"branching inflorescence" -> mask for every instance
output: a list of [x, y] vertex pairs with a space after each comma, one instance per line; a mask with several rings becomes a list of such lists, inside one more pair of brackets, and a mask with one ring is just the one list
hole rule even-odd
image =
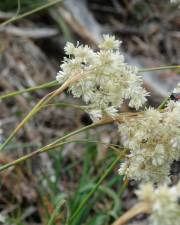
[[119, 52], [120, 41], [116, 40], [114, 36], [104, 35], [104, 41], [99, 46], [99, 51], [96, 52], [87, 46], [77, 44], [76, 48], [72, 43], [66, 43], [65, 52], [68, 57], [64, 59], [64, 63], [61, 65], [61, 69], [56, 78], [61, 84], [76, 74], [82, 74], [81, 79], [77, 82], [72, 84], [69, 88], [74, 97], [81, 97], [87, 105], [87, 110], [93, 120], [97, 120], [106, 115], [113, 117], [117, 114], [119, 108], [125, 99], [129, 99], [129, 106], [138, 109], [146, 102], [146, 97], [148, 94], [142, 86], [142, 76], [137, 76], [138, 68], [127, 65], [124, 60], [124, 56]]
[[120, 174], [125, 174], [128, 178], [137, 180], [148, 181], [152, 181], [158, 183], [169, 181], [169, 174], [171, 165], [174, 160], [180, 160], [180, 102], [176, 102], [170, 101], [166, 109], [162, 112], [152, 108], [147, 109], [142, 115], [135, 119], [130, 119], [122, 124], [119, 124], [119, 129], [122, 143], [124, 147], [130, 149], [130, 154], [126, 158], [125, 162], [121, 164], [120, 168], [119, 170]]
[[[136, 192], [140, 200], [146, 204], [146, 208], [150, 214], [150, 224], [155, 225], [163, 224], [164, 225], [175, 225], [180, 224], [179, 206], [177, 200], [180, 195], [179, 183], [176, 187], [170, 188], [164, 185], [160, 186], [156, 189], [153, 188], [153, 183], [159, 184], [166, 183], [170, 183], [170, 171], [173, 161], [180, 159], [180, 102], [177, 98], [180, 87], [180, 83], [171, 96], [176, 101], [170, 101], [165, 109], [161, 110], [152, 108], [145, 109], [145, 111], [139, 113], [137, 117], [127, 118], [125, 115], [122, 123], [118, 123], [118, 127], [122, 146], [129, 152], [124, 161], [120, 166], [119, 173], [126, 176], [127, 178], [148, 183], [140, 187], [139, 191]], [[120, 41], [116, 40], [113, 36], [105, 35], [103, 42], [98, 46], [100, 51], [94, 51], [87, 46], [79, 45], [75, 46], [71, 43], [67, 43], [65, 49], [66, 57], [56, 78], [59, 83], [63, 83], [80, 73], [80, 78], [69, 86], [69, 90], [75, 97], [82, 98], [87, 105], [85, 108], [90, 115], [93, 121], [98, 120], [107, 115], [114, 119], [125, 100], [129, 100], [129, 106], [138, 110], [146, 101], [147, 92], [142, 86], [142, 77], [138, 76], [138, 69], [125, 63], [124, 56], [119, 52]], [[115, 222], [114, 225], [118, 225], [129, 219], [138, 212], [142, 212], [135, 207], [135, 214], [133, 209], [124, 216]], [[143, 204], [142, 210], [145, 209]]]
[[[129, 101], [129, 106], [138, 109], [146, 102], [146, 97], [148, 94], [142, 86], [142, 77], [138, 76], [138, 69], [125, 63], [124, 56], [119, 52], [120, 41], [116, 40], [114, 36], [104, 35], [104, 41], [98, 46], [100, 51], [95, 51], [87, 46], [79, 45], [75, 46], [71, 43], [67, 43], [65, 47], [65, 52], [68, 57], [66, 57], [56, 78], [59, 83], [63, 83], [77, 74], [81, 74], [80, 79], [70, 85], [69, 89], [74, 97], [81, 97], [87, 105], [86, 110], [94, 121], [99, 119], [106, 115], [110, 115], [113, 119], [117, 114], [118, 110], [127, 98]], [[132, 119], [124, 120], [124, 123], [118, 125], [122, 144], [124, 148], [129, 149], [129, 154], [121, 165], [119, 170], [120, 174], [125, 174], [127, 178], [142, 181], [151, 181], [156, 183], [160, 183], [169, 181], [169, 173], [172, 162], [180, 158], [180, 103], [171, 101], [163, 112], [157, 110], [152, 108], [147, 109], [137, 117]], [[177, 86], [176, 93], [178, 88]]]
[[158, 188], [154, 188], [152, 184], [149, 183], [141, 185], [140, 188], [136, 193], [140, 201], [143, 201], [149, 204], [149, 212], [150, 214], [149, 221], [151, 225], [179, 225], [180, 223], [180, 206], [178, 202], [178, 200], [180, 197], [180, 181], [176, 186], [170, 187], [166, 186], [168, 185], [163, 185]]

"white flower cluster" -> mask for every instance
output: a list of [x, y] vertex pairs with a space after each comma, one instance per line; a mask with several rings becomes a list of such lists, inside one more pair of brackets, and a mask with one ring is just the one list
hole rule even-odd
[[167, 107], [163, 112], [159, 112], [159, 111], [152, 108], [146, 110], [143, 114], [136, 118], [130, 119], [121, 124], [118, 125], [120, 133], [122, 143], [125, 148], [129, 149], [130, 153], [126, 158], [124, 163], [121, 164], [119, 171], [120, 174], [125, 174], [128, 178], [137, 180], [150, 181], [157, 183], [169, 182], [169, 174], [171, 165], [174, 160], [180, 160], [180, 101], [176, 102], [170, 101]]
[[176, 87], [175, 89], [174, 87], [173, 93], [177, 93], [176, 94], [180, 93], [180, 82], [179, 82]]
[[140, 189], [136, 191], [136, 193], [140, 201], [144, 201], [150, 204], [150, 209], [151, 207], [149, 221], [151, 225], [179, 225], [180, 223], [180, 204], [178, 204], [178, 200], [180, 197], [180, 181], [176, 186], [170, 187], [163, 185], [156, 189], [154, 189], [153, 185], [150, 183], [145, 184], [140, 186]]
[[82, 74], [81, 79], [71, 85], [69, 89], [72, 93], [74, 97], [82, 97], [87, 106], [87, 110], [93, 120], [97, 120], [106, 115], [115, 116], [117, 113], [119, 108], [125, 99], [129, 99], [129, 106], [138, 109], [146, 102], [147, 93], [142, 86], [142, 77], [137, 76], [138, 68], [127, 65], [124, 60], [124, 56], [119, 52], [120, 41], [116, 40], [114, 36], [104, 35], [104, 40], [99, 46], [99, 51], [94, 51], [86, 45], [84, 46], [78, 44], [75, 46], [71, 43], [66, 43], [65, 52], [68, 57], [64, 58], [64, 63], [60, 66], [61, 69], [56, 78], [59, 83], [63, 83], [70, 78], [78, 74]]

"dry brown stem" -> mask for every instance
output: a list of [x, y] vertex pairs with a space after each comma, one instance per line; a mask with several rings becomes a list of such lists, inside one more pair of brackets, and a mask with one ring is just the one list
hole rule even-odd
[[121, 225], [126, 224], [129, 220], [133, 218], [139, 214], [143, 213], [147, 213], [150, 212], [151, 207], [150, 203], [145, 202], [141, 202], [139, 203], [132, 208], [121, 216], [121, 217], [116, 220], [112, 225]]

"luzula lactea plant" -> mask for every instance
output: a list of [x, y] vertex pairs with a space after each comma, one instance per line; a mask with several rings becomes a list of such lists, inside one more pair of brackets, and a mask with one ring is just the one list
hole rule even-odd
[[[105, 35], [102, 43], [98, 46], [99, 50], [95, 51], [87, 46], [79, 45], [75, 46], [71, 43], [66, 43], [65, 50], [66, 56], [56, 79], [63, 86], [48, 95], [35, 106], [32, 115], [34, 115], [46, 104], [54, 97], [63, 91], [67, 88], [72, 93], [74, 97], [82, 98], [86, 104], [84, 108], [90, 115], [93, 121], [98, 121], [104, 116], [110, 116], [112, 121], [116, 120], [120, 108], [125, 100], [129, 101], [128, 105], [137, 110], [141, 108], [146, 101], [147, 92], [142, 86], [142, 77], [138, 75], [138, 68], [125, 64], [124, 57], [119, 50], [120, 41], [116, 40], [114, 36]], [[169, 182], [170, 169], [173, 161], [180, 159], [180, 104], [179, 100], [176, 96], [180, 91], [180, 83], [174, 91], [175, 97], [176, 102], [170, 101], [164, 110], [150, 108], [138, 113], [132, 118], [124, 114], [121, 119], [121, 123], [118, 122], [121, 143], [128, 153], [125, 157], [125, 161], [120, 166], [119, 173], [124, 175], [129, 179], [134, 179], [139, 181], [148, 182], [159, 184]], [[177, 197], [179, 197], [179, 185], [175, 188], [170, 188], [163, 186], [155, 190], [153, 188], [153, 184], [147, 184], [140, 189], [137, 193], [140, 199], [144, 201], [149, 200], [148, 210], [152, 213], [150, 220], [153, 225], [176, 225], [180, 223], [180, 218], [177, 210], [179, 206], [177, 202]], [[1, 167], [0, 171], [9, 167], [40, 153], [47, 151], [73, 135], [79, 133], [81, 129], [71, 133], [40, 149], [30, 154]], [[2, 150], [22, 126], [32, 117], [29, 113], [28, 115], [22, 122], [21, 126], [12, 133], [3, 146]], [[95, 123], [90, 126], [92, 128], [102, 123]], [[124, 224], [117, 221], [114, 225]], [[83, 131], [89, 127], [84, 127]], [[163, 217], [165, 213], [166, 217]]]

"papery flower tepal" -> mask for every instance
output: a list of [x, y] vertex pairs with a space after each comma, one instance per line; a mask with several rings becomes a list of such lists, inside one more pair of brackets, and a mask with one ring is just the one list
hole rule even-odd
[[170, 94], [170, 99], [175, 101], [179, 101], [180, 99], [180, 81], [174, 89], [171, 95]]
[[180, 93], [180, 81], [175, 88], [174, 87], [173, 93], [177, 93], [175, 94]]
[[180, 159], [180, 102], [170, 101], [166, 109], [162, 112], [152, 108], [147, 109], [147, 110], [136, 118], [129, 119], [127, 122], [125, 119], [124, 123], [118, 125], [121, 139], [121, 141], [124, 147], [129, 149], [129, 155], [126, 157], [125, 162], [120, 165], [119, 174], [125, 174], [129, 179], [133, 179], [146, 182], [151, 181], [157, 183], [169, 182], [169, 175], [172, 162]]
[[152, 225], [179, 225], [180, 223], [180, 203], [179, 205], [178, 200], [180, 197], [180, 181], [176, 186], [170, 187], [163, 185], [158, 188], [154, 188], [152, 184], [150, 183], [145, 184], [141, 185], [139, 190], [136, 191], [137, 197], [138, 195], [139, 200], [145, 202], [149, 204], [150, 211], [149, 224]]
[[107, 115], [114, 117], [123, 103], [125, 99], [129, 99], [129, 106], [138, 109], [146, 102], [147, 93], [142, 86], [142, 77], [137, 75], [138, 73], [138, 69], [125, 63], [124, 57], [119, 50], [120, 41], [116, 40], [114, 36], [104, 35], [104, 39], [102, 43], [99, 44], [99, 51], [94, 51], [86, 45], [84, 46], [78, 44], [75, 46], [71, 43], [67, 43], [65, 49], [66, 57], [64, 58], [64, 62], [60, 67], [61, 69], [57, 75], [56, 79], [60, 84], [77, 74], [82, 74], [81, 78], [76, 82], [69, 86], [69, 91], [77, 98], [81, 97], [87, 105], [87, 110], [93, 120], [100, 119], [102, 116]]

